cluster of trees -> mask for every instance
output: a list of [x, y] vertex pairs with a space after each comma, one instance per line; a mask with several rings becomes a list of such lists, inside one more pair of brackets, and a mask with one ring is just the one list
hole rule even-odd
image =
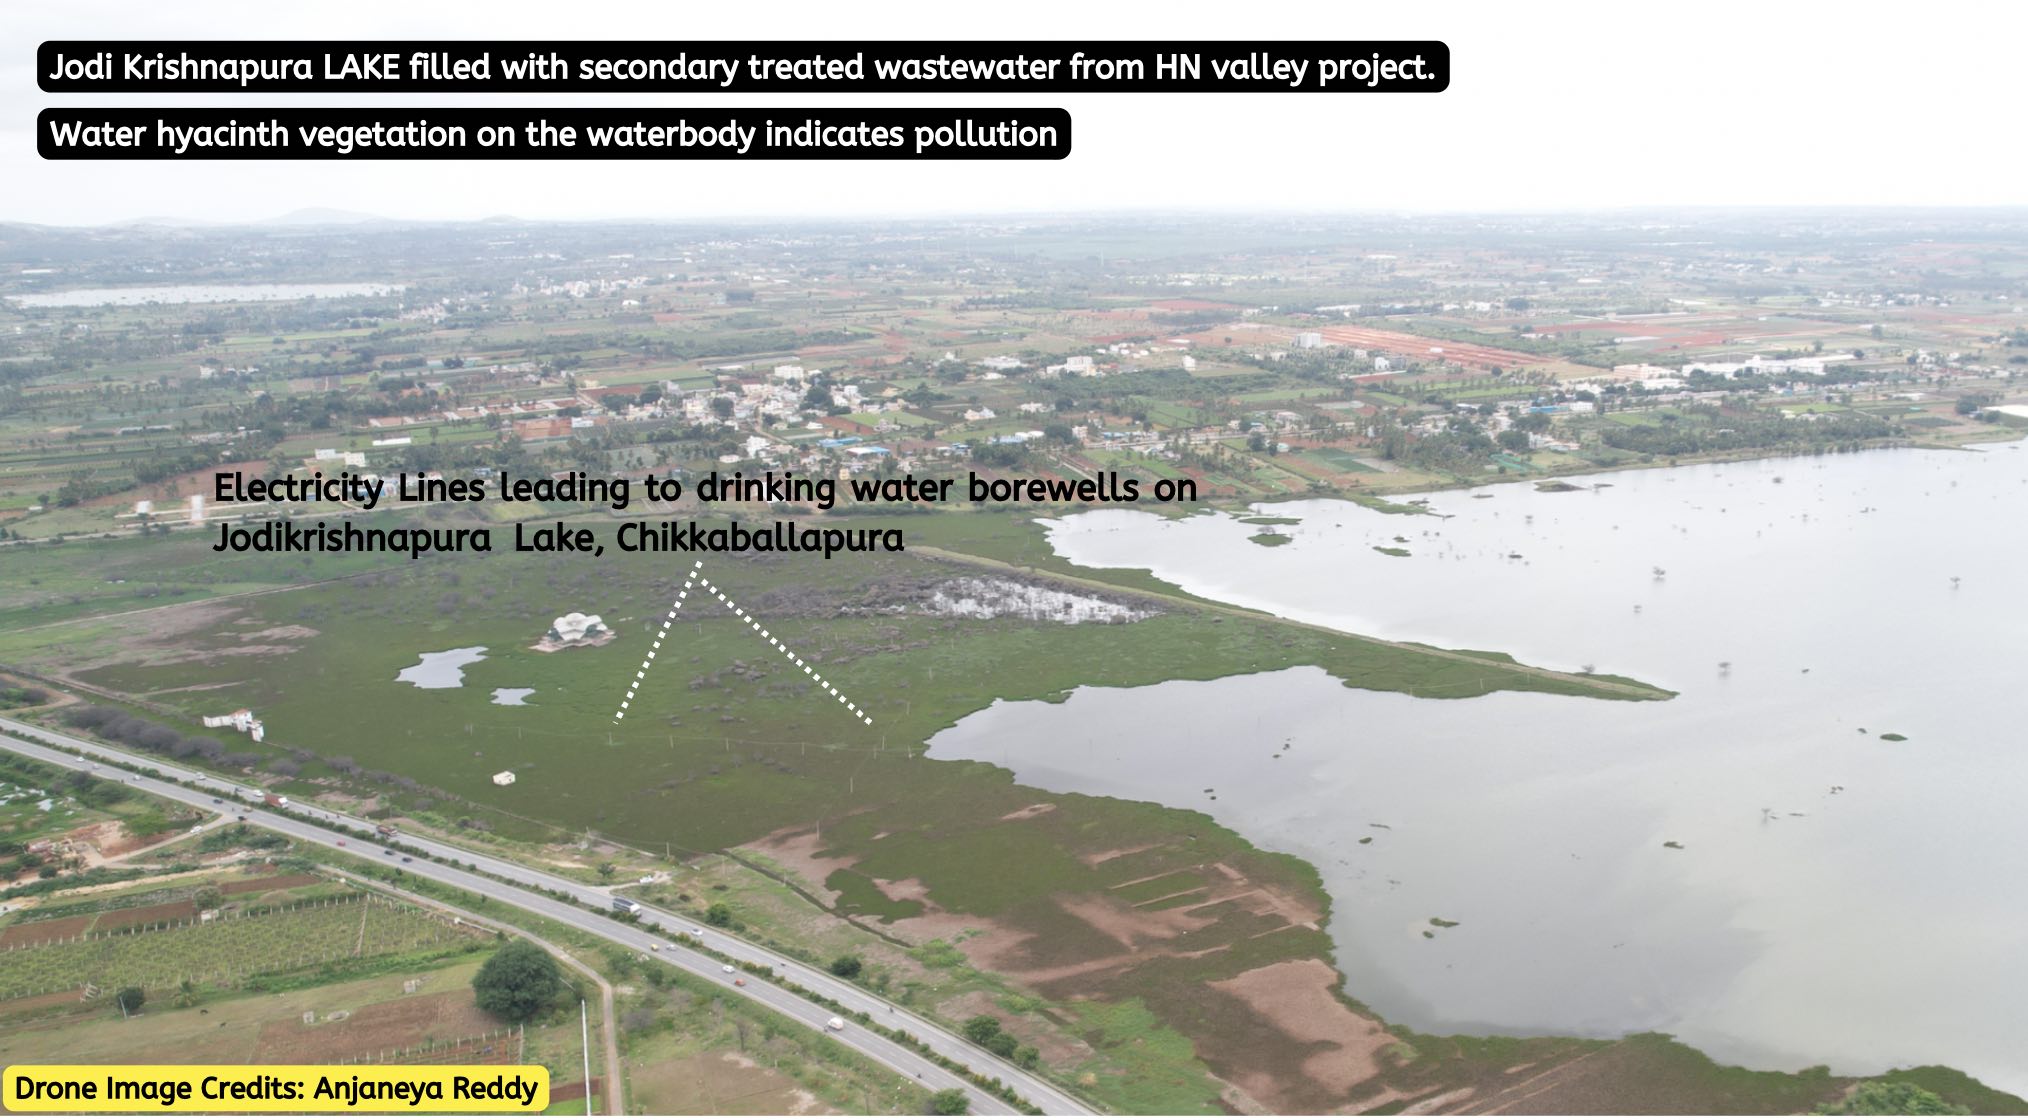
[[1899, 1115], [1966, 1115], [1971, 1110], [1950, 1103], [1934, 1092], [1906, 1082], [1877, 1081], [1860, 1083], [1845, 1100], [1815, 1109], [1817, 1115], [1847, 1115], [1870, 1116]]
[[863, 971], [863, 961], [859, 956], [851, 954], [844, 954], [833, 959], [827, 969], [834, 975], [847, 979], [857, 978]]
[[1953, 408], [1958, 415], [1968, 417], [1975, 416], [1995, 404], [1999, 403], [1999, 395], [1991, 393], [1968, 393], [1958, 398]]
[[65, 713], [65, 722], [75, 728], [92, 732], [102, 737], [149, 753], [176, 759], [198, 757], [209, 763], [229, 768], [240, 768], [260, 762], [264, 756], [258, 753], [229, 751], [219, 739], [206, 736], [185, 736], [174, 729], [109, 706], [91, 705]]
[[478, 1008], [509, 1022], [522, 1023], [537, 1019], [557, 1006], [571, 990], [554, 958], [532, 942], [516, 940], [496, 951], [475, 974], [472, 983]]
[[963, 1034], [974, 1043], [1001, 1057], [1012, 1059], [1024, 1068], [1033, 1068], [1039, 1060], [1039, 1050], [1034, 1046], [1024, 1044], [1005, 1030], [1003, 1025], [995, 1016], [981, 1014], [968, 1019], [961, 1028]]
[[1499, 445], [1468, 418], [1460, 416], [1452, 419], [1444, 431], [1419, 435], [1391, 420], [1381, 424], [1376, 433], [1381, 455], [1385, 459], [1403, 462], [1422, 470], [1443, 473], [1472, 473], [1483, 467], [1487, 459]]
[[38, 705], [48, 701], [49, 695], [45, 689], [29, 686], [0, 686], [0, 708], [21, 707]]
[[1879, 416], [1857, 412], [1815, 414], [1814, 419], [1792, 418], [1757, 411], [1729, 414], [1706, 404], [1661, 411], [1654, 425], [1603, 425], [1600, 429], [1601, 440], [1610, 448], [1648, 454], [1670, 456], [1739, 450], [1773, 451], [1778, 450], [1811, 451], [1855, 449], [1866, 442], [1899, 436], [1902, 429]]

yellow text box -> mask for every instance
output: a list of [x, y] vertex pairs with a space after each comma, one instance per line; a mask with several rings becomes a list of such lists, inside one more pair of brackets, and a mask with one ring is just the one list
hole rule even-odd
[[5, 1068], [3, 1102], [8, 1111], [137, 1113], [155, 1111], [218, 1112], [388, 1113], [395, 1112], [542, 1112], [549, 1104], [549, 1074], [544, 1067], [532, 1065], [271, 1065], [13, 1065]]

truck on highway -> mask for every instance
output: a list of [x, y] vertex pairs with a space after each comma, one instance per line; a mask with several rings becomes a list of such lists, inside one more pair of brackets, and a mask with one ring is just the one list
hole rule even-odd
[[290, 802], [287, 796], [270, 793], [261, 796], [263, 803], [270, 807], [288, 809]]
[[640, 903], [618, 896], [614, 896], [611, 901], [612, 909], [630, 915], [639, 915], [643, 909]]
[[392, 824], [384, 823], [378, 823], [375, 827], [376, 834], [384, 840], [394, 837], [398, 833], [398, 828]]

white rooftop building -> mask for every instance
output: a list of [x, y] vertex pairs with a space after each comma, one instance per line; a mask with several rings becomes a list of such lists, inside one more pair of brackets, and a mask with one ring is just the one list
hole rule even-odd
[[600, 616], [572, 612], [554, 620], [548, 636], [553, 640], [561, 642], [572, 642], [581, 641], [604, 634], [607, 630]]

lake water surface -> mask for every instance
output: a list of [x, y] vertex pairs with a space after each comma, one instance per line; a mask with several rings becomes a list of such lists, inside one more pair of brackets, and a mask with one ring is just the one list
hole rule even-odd
[[418, 663], [398, 672], [396, 681], [414, 684], [417, 688], [430, 689], [459, 688], [464, 682], [463, 666], [483, 660], [486, 646], [473, 646], [441, 651], [420, 653]]
[[1277, 505], [1265, 512], [1301, 518], [1283, 548], [1252, 544], [1257, 528], [1225, 514], [1177, 520], [1118, 510], [1073, 516], [1049, 528], [1057, 552], [1083, 565], [1145, 567], [1195, 593], [1357, 633], [1510, 653], [1531, 664], [1625, 674], [1681, 692], [1670, 702], [1610, 702], [1516, 692], [1449, 702], [1347, 688], [1315, 668], [1129, 689], [1079, 689], [1066, 703], [999, 703], [937, 736], [934, 754], [999, 762], [1033, 785], [1199, 807], [1264, 847], [1298, 854], [1318, 867], [1335, 902], [1331, 927], [1350, 992], [1388, 1017], [1428, 1031], [1583, 1033], [1665, 1030], [1725, 1061], [1791, 1069], [1822, 1062], [1852, 1073], [1937, 1061], [2028, 1093], [2028, 755], [2020, 695], [2028, 672], [2028, 451], [2005, 445], [1972, 452], [1895, 451], [1610, 474], [1598, 490], [1544, 494], [1523, 483], [1432, 495], [1433, 516], [1386, 515], [1334, 500]]

